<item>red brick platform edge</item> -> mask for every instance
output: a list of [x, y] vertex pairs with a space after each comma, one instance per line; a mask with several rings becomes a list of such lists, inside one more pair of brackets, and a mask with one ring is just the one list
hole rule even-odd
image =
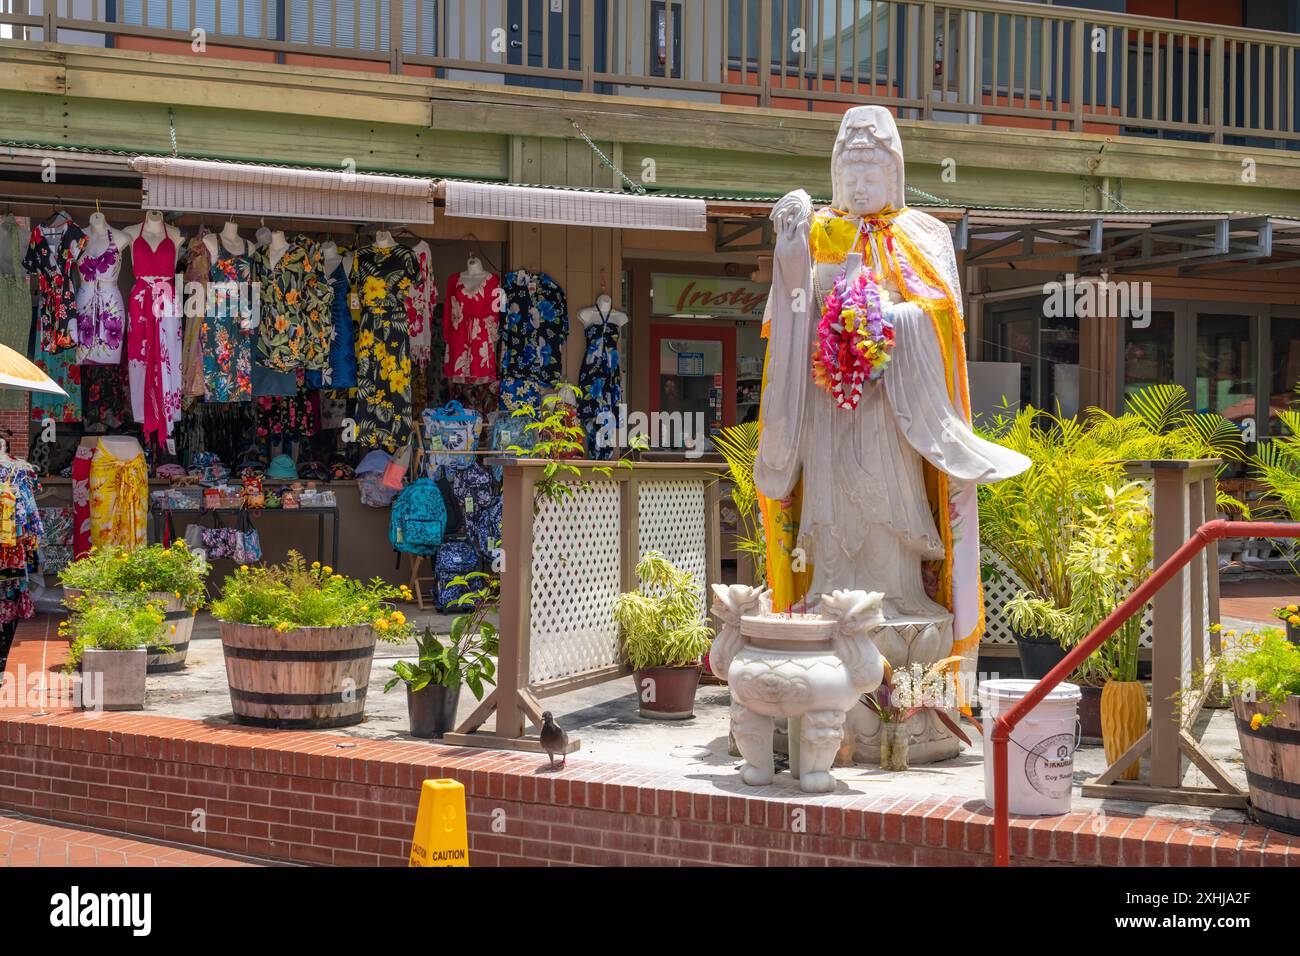
[[[597, 865], [983, 865], [991, 863], [991, 818], [980, 801], [918, 799], [915, 794], [833, 794], [815, 797], [740, 787], [731, 768], [720, 768], [713, 778], [686, 779], [665, 770], [593, 763], [574, 756], [565, 771], [548, 772], [544, 757], [332, 735], [211, 726], [197, 721], [132, 714], [54, 713], [38, 717], [10, 711], [0, 718], [0, 805], [38, 817], [273, 859], [336, 865], [404, 865], [422, 780], [444, 776], [462, 781], [467, 791], [472, 865], [592, 864]], [[1015, 864], [1300, 866], [1300, 840], [1252, 826], [1077, 813], [1061, 817], [1013, 819], [1011, 851]]]

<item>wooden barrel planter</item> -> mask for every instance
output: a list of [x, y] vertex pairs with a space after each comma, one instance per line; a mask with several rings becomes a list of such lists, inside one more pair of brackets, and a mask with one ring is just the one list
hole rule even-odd
[[[147, 598], [164, 603], [164, 636], [165, 646], [170, 646], [173, 651], [165, 652], [161, 647], [148, 647], [147, 673], [152, 674], [175, 672], [185, 670], [188, 649], [193, 629], [196, 612], [185, 607], [183, 601], [170, 592], [147, 592]], [[65, 600], [70, 600], [82, 594], [80, 589], [65, 588]], [[173, 625], [177, 630], [171, 632]]]
[[282, 633], [270, 628], [222, 621], [220, 627], [233, 713], [238, 724], [281, 729], [310, 729], [349, 726], [362, 721], [376, 639], [372, 626], [291, 629]]
[[1234, 697], [1233, 705], [1254, 815], [1263, 826], [1286, 833], [1300, 835], [1300, 696], [1290, 696], [1269, 725], [1251, 729], [1251, 717], [1270, 709]]

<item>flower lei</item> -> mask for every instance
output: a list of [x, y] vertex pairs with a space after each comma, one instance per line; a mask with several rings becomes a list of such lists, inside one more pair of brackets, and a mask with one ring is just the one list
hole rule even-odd
[[831, 393], [838, 407], [849, 410], [856, 408], [865, 382], [879, 380], [889, 363], [894, 345], [894, 326], [886, 314], [888, 296], [870, 270], [863, 269], [850, 285], [844, 271], [836, 280], [833, 291], [825, 297], [818, 329], [818, 348], [813, 356], [812, 371], [815, 384]]

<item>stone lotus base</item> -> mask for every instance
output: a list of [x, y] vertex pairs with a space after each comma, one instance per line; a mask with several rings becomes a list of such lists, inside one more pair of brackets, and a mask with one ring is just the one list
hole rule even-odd
[[[873, 642], [894, 669], [906, 667], [914, 663], [928, 665], [950, 655], [953, 644], [952, 619], [949, 615], [932, 619], [894, 619], [875, 626], [870, 633]], [[924, 710], [906, 722], [910, 733], [909, 762], [914, 765], [938, 762], [957, 756], [963, 747], [960, 741], [948, 731], [933, 713]], [[859, 702], [849, 711], [844, 733], [852, 733], [855, 739], [854, 754], [855, 761], [868, 764], [879, 764], [881, 725], [879, 718], [867, 707]], [[949, 715], [956, 720], [958, 714], [954, 709]]]

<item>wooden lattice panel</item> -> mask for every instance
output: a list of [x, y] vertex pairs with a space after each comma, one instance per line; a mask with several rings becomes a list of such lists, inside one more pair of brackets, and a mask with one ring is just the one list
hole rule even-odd
[[674, 566], [692, 573], [700, 590], [702, 613], [706, 611], [706, 553], [705, 480], [650, 480], [638, 483], [639, 549], [641, 554], [654, 550], [663, 553]]
[[613, 605], [621, 584], [620, 532], [621, 526], [619, 484], [608, 481], [595, 481], [585, 488], [575, 484], [573, 496], [560, 503], [544, 499], [533, 523], [529, 683], [537, 684], [619, 663], [618, 632], [613, 617]]
[[[1015, 641], [1004, 613], [1005, 606], [1023, 586], [1008, 566], [996, 555], [985, 548], [982, 554], [983, 566], [997, 570], [995, 576], [986, 575], [983, 583], [986, 625], [981, 644], [1014, 645]], [[1149, 604], [1144, 612], [1140, 643], [1141, 647], [1150, 648], [1152, 643], [1152, 612]]]

